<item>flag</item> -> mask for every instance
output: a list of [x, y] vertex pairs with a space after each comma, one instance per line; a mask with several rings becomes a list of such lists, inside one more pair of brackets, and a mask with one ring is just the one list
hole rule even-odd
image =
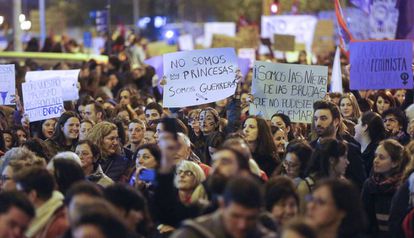
[[349, 30], [343, 15], [342, 9], [339, 0], [335, 0], [335, 13], [337, 18], [338, 26], [338, 30], [340, 42], [340, 47], [344, 54], [349, 58], [349, 45], [353, 38]]
[[351, 0], [351, 3], [368, 14], [370, 14], [370, 10], [371, 10], [370, 8], [372, 4], [372, 0]]
[[340, 57], [340, 51], [339, 47], [337, 47], [334, 59], [332, 71], [331, 81], [330, 88], [330, 92], [336, 92], [343, 93], [342, 80], [341, 64]]
[[399, 16], [397, 28], [396, 39], [414, 39], [414, 1], [412, 0], [399, 0], [397, 4], [397, 8], [399, 9]]
[[338, 30], [340, 42], [340, 47], [343, 52], [349, 57], [349, 45], [352, 39], [352, 36], [345, 21], [342, 9], [339, 0], [335, 0], [335, 12], [338, 24]]

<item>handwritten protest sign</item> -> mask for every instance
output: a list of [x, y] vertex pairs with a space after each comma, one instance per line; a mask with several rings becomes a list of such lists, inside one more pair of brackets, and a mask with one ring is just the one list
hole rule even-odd
[[62, 91], [62, 97], [64, 101], [68, 101], [75, 100], [79, 99], [78, 84], [78, 77], [80, 70], [78, 69], [76, 70], [53, 70], [35, 71], [31, 71], [27, 72], [25, 79], [27, 83], [28, 82], [40, 80], [45, 79], [49, 79], [53, 78], [57, 80], [61, 81]]
[[234, 94], [237, 84], [235, 81], [235, 75], [237, 68], [237, 57], [233, 48], [216, 48], [202, 50], [186, 51], [168, 54], [164, 55], [164, 72], [166, 77], [167, 83], [164, 87], [163, 103], [165, 107], [181, 107], [204, 104], [217, 101], [228, 97]]
[[14, 99], [15, 95], [15, 67], [12, 63], [7, 65], [0, 65], [0, 91], [1, 101], [0, 105], [11, 105], [16, 104], [11, 102]]
[[294, 51], [295, 49], [295, 36], [293, 35], [285, 35], [275, 34], [274, 37], [274, 48], [275, 50], [284, 51]]
[[249, 111], [251, 115], [262, 115], [265, 119], [270, 119], [273, 114], [278, 113], [283, 113], [289, 116], [292, 122], [311, 123], [313, 115], [313, 103], [324, 98], [327, 91], [328, 67], [324, 66], [313, 66], [289, 64], [278, 64], [256, 61], [254, 66], [252, 88], [252, 92], [254, 99], [250, 106]]
[[397, 3], [397, 0], [374, 0], [371, 7], [371, 12], [369, 16], [370, 34], [371, 39], [395, 39], [395, 35], [397, 30], [397, 26], [399, 15], [399, 11], [396, 7]]
[[356, 42], [352, 42], [350, 46], [350, 59], [351, 63], [350, 78], [350, 88], [354, 90], [381, 89], [413, 89], [413, 77], [411, 65], [413, 57], [412, 48], [413, 45], [411, 41], [407, 40], [399, 40], [397, 41], [378, 41]]
[[62, 90], [61, 81], [56, 78], [52, 78], [50, 79], [43, 79], [27, 82], [22, 84], [23, 96], [23, 100], [25, 111], [28, 115], [30, 122], [48, 119], [51, 118], [59, 117], [63, 111], [63, 107]]

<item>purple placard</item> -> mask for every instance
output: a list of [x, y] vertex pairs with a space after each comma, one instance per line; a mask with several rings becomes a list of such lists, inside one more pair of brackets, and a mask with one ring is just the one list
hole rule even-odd
[[238, 58], [238, 65], [242, 75], [243, 75], [243, 82], [244, 80], [247, 76], [248, 72], [249, 74], [250, 66], [250, 59], [244, 58]]
[[371, 89], [375, 90], [382, 89], [412, 89], [413, 87], [412, 61], [413, 57], [413, 45], [412, 41], [406, 40], [398, 40], [394, 41], [375, 41], [351, 42], [350, 49], [350, 60], [351, 64], [350, 77], [350, 88], [353, 90], [367, 90]]

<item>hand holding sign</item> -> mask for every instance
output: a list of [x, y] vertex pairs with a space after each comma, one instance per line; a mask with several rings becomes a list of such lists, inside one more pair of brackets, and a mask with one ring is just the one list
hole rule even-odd
[[215, 49], [199, 50], [173, 53], [164, 55], [164, 71], [167, 83], [164, 87], [164, 96], [163, 101], [165, 107], [183, 107], [204, 104], [224, 99], [234, 94], [237, 84], [235, 77], [237, 66], [237, 58], [234, 49], [230, 48], [219, 48]]

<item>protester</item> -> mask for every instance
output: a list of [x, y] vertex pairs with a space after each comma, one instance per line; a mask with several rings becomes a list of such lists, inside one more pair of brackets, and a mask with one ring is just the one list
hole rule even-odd
[[322, 238], [335, 237], [363, 237], [366, 221], [362, 209], [361, 201], [359, 200], [357, 190], [353, 185], [346, 181], [331, 179], [329, 180], [321, 181], [316, 187], [309, 200], [306, 216], [310, 225], [316, 229], [317, 235]]
[[46, 144], [52, 156], [56, 155], [58, 152], [69, 151], [73, 152], [78, 139], [80, 122], [78, 115], [73, 112], [68, 111], [62, 114], [56, 124], [56, 127], [54, 133], [51, 138], [46, 140]]
[[110, 185], [114, 183], [112, 179], [107, 176], [103, 171], [101, 166], [98, 161], [100, 160], [100, 152], [98, 146], [94, 144], [88, 140], [82, 140], [78, 142], [75, 151], [79, 157], [81, 162], [81, 166], [87, 180], [94, 182], [101, 186], [105, 187]]
[[[259, 185], [253, 180], [247, 177], [240, 177], [230, 181], [225, 190], [221, 207], [218, 211], [205, 217], [200, 217], [193, 221], [190, 220], [184, 223], [183, 226], [172, 235], [173, 238], [186, 237], [225, 237], [227, 233], [232, 237], [275, 237], [277, 235], [267, 230], [258, 223], [258, 216], [260, 211], [262, 196]], [[237, 217], [233, 216], [238, 213]]]
[[0, 237], [5, 238], [23, 238], [26, 231], [31, 221], [35, 215], [35, 211], [33, 206], [30, 202], [28, 198], [21, 192], [14, 191], [12, 192], [0, 192]]
[[30, 168], [27, 168], [19, 173], [15, 178], [17, 187], [17, 189], [24, 192], [27, 196], [32, 204], [36, 209], [36, 214], [26, 233], [26, 237], [58, 237], [64, 233], [68, 229], [69, 225], [67, 221], [63, 203], [64, 196], [58, 191], [54, 190], [55, 182], [51, 174], [46, 169], [38, 167], [34, 167]]
[[132, 164], [134, 164], [121, 154], [121, 148], [118, 135], [118, 130], [115, 124], [104, 121], [106, 122], [101, 122], [95, 125], [87, 135], [87, 139], [99, 147], [100, 151], [101, 158], [100, 165], [102, 166], [103, 172], [115, 182], [126, 182], [128, 179], [131, 172]]
[[397, 190], [400, 183], [402, 172], [408, 160], [407, 156], [402, 145], [393, 139], [388, 139], [381, 142], [376, 150], [373, 165], [373, 174], [365, 181], [362, 192], [362, 199], [367, 215], [369, 223], [369, 234], [373, 237], [390, 237], [390, 230], [388, 224], [389, 217], [392, 198]]
[[365, 169], [367, 175], [370, 175], [371, 173], [372, 166], [375, 155], [375, 151], [377, 148], [379, 143], [386, 137], [385, 128], [380, 116], [374, 112], [365, 112], [362, 116], [358, 121], [358, 123], [355, 127], [355, 134], [354, 138], [360, 143], [361, 147], [362, 159]]

